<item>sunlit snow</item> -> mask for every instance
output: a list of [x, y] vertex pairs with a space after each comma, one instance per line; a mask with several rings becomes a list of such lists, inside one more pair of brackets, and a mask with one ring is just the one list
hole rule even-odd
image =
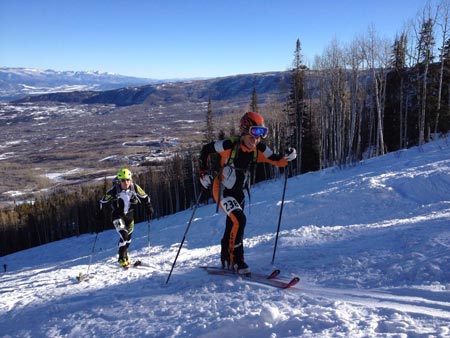
[[[252, 283], [238, 278], [208, 275], [198, 266], [219, 264], [219, 245], [225, 222], [224, 214], [215, 214], [215, 204], [203, 205], [197, 209], [170, 281], [165, 283], [192, 211], [188, 210], [167, 217], [136, 225], [130, 255], [143, 260], [143, 266], [125, 271], [118, 268], [116, 254], [118, 237], [114, 230], [99, 233], [92, 257], [90, 255], [96, 235], [89, 234], [1, 257], [0, 265], [8, 270], [0, 275], [0, 332], [3, 337], [253, 337], [450, 337], [450, 142], [448, 138], [418, 147], [369, 160], [345, 169], [329, 169], [288, 179], [275, 265], [286, 279], [296, 274], [302, 278], [298, 286], [286, 291]], [[280, 178], [252, 187], [251, 206], [247, 205], [246, 260], [254, 272], [270, 272], [284, 179]], [[89, 270], [92, 279], [78, 283], [76, 276]]]

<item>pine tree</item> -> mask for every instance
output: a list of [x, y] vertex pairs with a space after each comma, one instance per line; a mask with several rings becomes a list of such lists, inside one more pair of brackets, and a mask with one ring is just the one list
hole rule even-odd
[[206, 143], [212, 142], [215, 139], [214, 134], [213, 113], [212, 108], [211, 97], [211, 95], [208, 100], [207, 114], [206, 119], [206, 124], [205, 139]]
[[255, 112], [259, 112], [258, 105], [258, 97], [255, 86], [254, 88], [253, 86], [252, 99], [251, 97], [250, 111]]
[[407, 70], [406, 60], [407, 46], [407, 38], [406, 33], [402, 33], [400, 37], [396, 37], [392, 50], [390, 64], [392, 71], [388, 74], [386, 95], [387, 95], [385, 107], [384, 126], [385, 141], [389, 150], [391, 151], [406, 147], [407, 113], [406, 112], [407, 108], [405, 104], [405, 98]]
[[304, 96], [304, 75], [305, 67], [302, 63], [301, 46], [300, 40], [297, 38], [292, 71], [291, 70], [292, 75], [290, 95], [288, 99], [287, 114], [288, 125], [287, 140], [287, 144], [296, 148], [298, 155], [294, 165], [294, 173], [302, 173], [301, 162], [303, 146], [302, 144], [303, 128], [303, 120], [305, 107]]

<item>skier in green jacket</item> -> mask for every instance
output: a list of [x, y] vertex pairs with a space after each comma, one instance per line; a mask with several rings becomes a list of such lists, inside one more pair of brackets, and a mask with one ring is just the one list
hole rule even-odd
[[118, 245], [118, 262], [121, 267], [128, 267], [130, 263], [128, 252], [134, 227], [134, 217], [133, 213], [137, 205], [141, 203], [145, 206], [149, 219], [153, 216], [153, 210], [149, 195], [137, 184], [132, 179], [132, 174], [129, 169], [125, 168], [119, 170], [112, 186], [103, 197], [100, 202], [102, 207], [103, 204], [110, 204], [112, 208], [111, 220], [120, 237]]

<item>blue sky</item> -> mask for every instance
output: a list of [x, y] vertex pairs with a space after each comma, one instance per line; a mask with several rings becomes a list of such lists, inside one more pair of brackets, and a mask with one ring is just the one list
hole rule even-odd
[[335, 38], [341, 43], [345, 43], [366, 32], [369, 25], [373, 25], [380, 36], [393, 39], [409, 19], [413, 19], [426, 4], [424, 0], [242, 0], [40, 0], [0, 0], [0, 67], [26, 67], [61, 70], [97, 70], [132, 76], [163, 79], [168, 78], [213, 77], [247, 73], [286, 70], [291, 66], [296, 40], [300, 38], [305, 63], [312, 62], [315, 55], [321, 55], [325, 47]]

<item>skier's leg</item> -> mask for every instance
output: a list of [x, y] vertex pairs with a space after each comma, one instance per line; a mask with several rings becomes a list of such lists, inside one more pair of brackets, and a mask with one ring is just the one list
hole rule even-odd
[[114, 226], [119, 235], [118, 250], [118, 261], [121, 266], [127, 266], [128, 262], [128, 252], [127, 254], [129, 244], [130, 242], [130, 235], [125, 224], [125, 222], [123, 218], [118, 218], [113, 221]]
[[[224, 235], [221, 243], [222, 245], [221, 258], [228, 258], [229, 263], [233, 267], [235, 263], [240, 264], [244, 262], [243, 253], [243, 237], [246, 221], [246, 217], [239, 203], [234, 197], [229, 196], [223, 198], [220, 202], [221, 209], [227, 214], [227, 220]], [[228, 251], [228, 257], [225, 256]]]
[[230, 261], [233, 269], [237, 263], [237, 269], [248, 268], [244, 261], [244, 255], [243, 240], [244, 230], [246, 223], [246, 217], [242, 210], [235, 210], [228, 216], [232, 221], [232, 225], [229, 238], [229, 247]]
[[229, 246], [229, 242], [230, 234], [233, 224], [231, 218], [227, 216], [226, 221], [226, 225], [223, 236], [221, 242], [221, 258], [222, 268], [227, 268], [227, 269], [231, 267], [230, 263]]

